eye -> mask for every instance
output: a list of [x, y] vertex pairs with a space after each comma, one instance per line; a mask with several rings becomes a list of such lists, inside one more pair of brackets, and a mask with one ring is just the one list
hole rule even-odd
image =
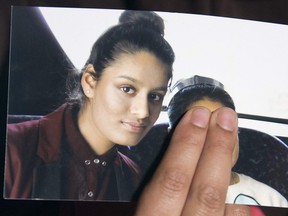
[[152, 93], [149, 95], [149, 99], [153, 101], [158, 102], [159, 100], [159, 102], [163, 100], [164, 96], [160, 94], [156, 93]]
[[133, 94], [135, 91], [135, 89], [129, 86], [124, 86], [120, 88], [122, 91], [128, 94]]

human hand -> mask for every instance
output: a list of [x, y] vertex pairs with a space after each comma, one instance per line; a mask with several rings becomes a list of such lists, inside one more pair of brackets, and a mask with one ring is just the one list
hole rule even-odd
[[197, 108], [187, 112], [181, 120], [175, 130], [168, 148], [150, 183], [145, 188], [140, 198], [136, 212], [136, 216], [146, 216], [161, 215], [170, 216], [187, 215], [191, 216], [200, 215], [211, 215], [215, 216], [232, 215], [251, 215], [248, 206], [234, 205], [225, 205], [225, 201], [231, 173], [232, 154], [235, 142], [237, 138], [237, 124], [238, 126], [237, 114], [232, 110], [228, 108], [221, 108], [212, 113], [204, 108]]

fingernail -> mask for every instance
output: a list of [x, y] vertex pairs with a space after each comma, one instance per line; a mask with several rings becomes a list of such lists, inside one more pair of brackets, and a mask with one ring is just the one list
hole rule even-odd
[[237, 127], [237, 116], [235, 112], [230, 109], [224, 109], [220, 111], [217, 116], [217, 124], [222, 128], [225, 130], [233, 132]]
[[210, 115], [211, 113], [208, 109], [204, 108], [197, 108], [192, 111], [191, 122], [194, 125], [201, 128], [206, 128], [208, 125], [210, 119]]

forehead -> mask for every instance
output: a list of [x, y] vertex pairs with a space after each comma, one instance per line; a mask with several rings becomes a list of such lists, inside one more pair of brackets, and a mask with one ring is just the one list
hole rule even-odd
[[120, 77], [130, 77], [138, 83], [148, 83], [153, 84], [157, 86], [167, 86], [169, 78], [167, 68], [155, 55], [147, 51], [140, 51], [135, 53], [123, 53], [119, 55], [116, 60], [110, 63], [110, 64], [103, 72], [102, 78], [106, 77], [107, 79], [110, 78], [110, 79]]
[[218, 109], [219, 108], [224, 106], [223, 104], [218, 101], [214, 101], [210, 99], [206, 98], [199, 100], [195, 102], [194, 102], [188, 106], [188, 110], [189, 109], [196, 107], [204, 107], [208, 109], [212, 112]]
[[142, 63], [149, 64], [158, 64], [162, 66], [160, 67], [164, 67], [165, 65], [157, 56], [150, 52], [145, 50], [138, 50], [140, 51], [130, 52], [123, 52], [117, 55], [114, 62], [112, 62], [112, 65], [117, 64], [124, 64], [128, 62], [133, 63], [133, 62], [142, 61]]

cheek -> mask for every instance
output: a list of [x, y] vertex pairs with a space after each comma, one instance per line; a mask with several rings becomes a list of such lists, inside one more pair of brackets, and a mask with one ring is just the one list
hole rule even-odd
[[152, 105], [149, 107], [149, 111], [151, 120], [151, 123], [152, 121], [154, 125], [154, 123], [158, 118], [160, 114], [162, 106], [162, 104], [158, 105]]
[[103, 113], [107, 113], [110, 115], [115, 114], [119, 114], [124, 111], [122, 110], [127, 110], [127, 101], [120, 97], [122, 96], [112, 87], [111, 88], [107, 88], [105, 91], [101, 91], [95, 101], [95, 105], [102, 108], [100, 108]]

